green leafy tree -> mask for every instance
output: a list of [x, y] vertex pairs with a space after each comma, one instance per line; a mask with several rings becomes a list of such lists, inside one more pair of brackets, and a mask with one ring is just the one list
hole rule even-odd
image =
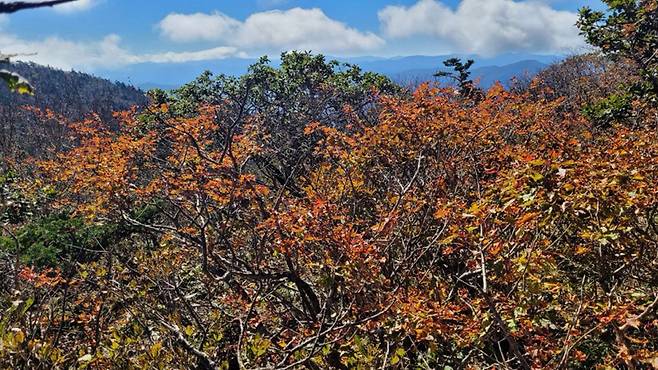
[[305, 135], [304, 130], [309, 123], [314, 122], [340, 129], [346, 129], [351, 121], [356, 120], [370, 124], [376, 122], [377, 113], [375, 103], [378, 95], [396, 95], [401, 93], [401, 88], [383, 75], [362, 71], [358, 66], [328, 60], [322, 55], [314, 55], [308, 52], [291, 52], [282, 54], [279, 66], [273, 66], [268, 58], [264, 57], [250, 67], [248, 72], [240, 77], [221, 75], [215, 77], [208, 71], [194, 81], [168, 95], [162, 91], [153, 91], [149, 93], [154, 102], [169, 105], [169, 115], [189, 116], [196, 114], [199, 105], [223, 106], [217, 113], [217, 121], [221, 122], [223, 137], [228, 138], [242, 130], [248, 120], [262, 119], [267, 121], [261, 143], [263, 149], [256, 159], [259, 174], [269, 182], [298, 194], [297, 178], [313, 167], [314, 144], [318, 139], [317, 135]]
[[470, 99], [479, 100], [484, 96], [481, 90], [475, 86], [475, 82], [471, 78], [471, 73], [470, 68], [474, 65], [474, 60], [468, 60], [464, 63], [460, 58], [451, 58], [444, 61], [443, 64], [447, 67], [452, 69], [452, 71], [439, 71], [433, 76], [438, 77], [446, 77], [455, 81], [459, 89], [459, 92], [462, 96]]
[[580, 18], [577, 24], [582, 33], [590, 44], [599, 48], [606, 55], [614, 57], [624, 62], [631, 62], [637, 70], [642, 79], [640, 83], [633, 84], [630, 88], [631, 93], [656, 105], [658, 93], [658, 2], [654, 0], [603, 0], [608, 7], [608, 11], [595, 11], [587, 7], [580, 10]]

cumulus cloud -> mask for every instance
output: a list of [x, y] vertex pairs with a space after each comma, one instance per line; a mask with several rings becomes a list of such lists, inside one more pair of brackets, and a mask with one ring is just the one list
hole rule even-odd
[[92, 70], [100, 68], [114, 68], [132, 64], [149, 62], [154, 63], [173, 63], [220, 59], [237, 56], [245, 56], [233, 47], [219, 47], [205, 50], [190, 52], [170, 52], [146, 54], [134, 54], [120, 45], [121, 41], [120, 37], [116, 35], [109, 35], [99, 41], [83, 42], [77, 42], [55, 37], [50, 37], [42, 40], [32, 41], [22, 39], [14, 35], [0, 33], [0, 51], [7, 53], [25, 54], [15, 58], [19, 60], [30, 61], [67, 70], [72, 69], [79, 69]]
[[449, 44], [455, 51], [491, 55], [503, 52], [519, 51], [542, 52], [556, 52], [573, 51], [581, 48], [584, 44], [575, 25], [578, 15], [572, 12], [555, 10], [545, 3], [534, 1], [492, 0], [463, 0], [454, 10], [442, 2], [435, 0], [420, 0], [410, 7], [400, 6], [387, 6], [378, 13], [384, 34], [391, 38], [405, 38], [422, 35], [436, 38]]
[[221, 41], [228, 45], [250, 50], [267, 51], [277, 51], [295, 49], [301, 49], [333, 53], [352, 52], [376, 49], [384, 44], [384, 40], [371, 32], [361, 32], [329, 17], [319, 8], [308, 9], [295, 8], [285, 11], [277, 10], [255, 13], [242, 22], [218, 12], [210, 14], [201, 13], [189, 14], [171, 13], [158, 24], [161, 34], [173, 41], [181, 42], [198, 41]]
[[138, 55], [132, 57], [133, 63], [151, 62], [154, 63], [179, 63], [197, 61], [211, 60], [224, 59], [230, 57], [238, 57], [245, 58], [248, 56], [243, 52], [241, 52], [235, 47], [222, 46], [198, 51], [186, 52], [172, 52]]
[[201, 41], [213, 41], [228, 37], [236, 32], [242, 23], [221, 13], [216, 12], [212, 14], [199, 13], [189, 14], [182, 14], [172, 13], [165, 17], [159, 24], [162, 35], [176, 42]]

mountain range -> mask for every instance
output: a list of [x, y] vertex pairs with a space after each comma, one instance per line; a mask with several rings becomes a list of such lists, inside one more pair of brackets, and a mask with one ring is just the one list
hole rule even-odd
[[[493, 57], [482, 57], [474, 55], [453, 55], [390, 57], [379, 57], [369, 56], [348, 58], [327, 56], [327, 59], [334, 59], [344, 63], [357, 64], [365, 71], [381, 73], [401, 84], [406, 85], [434, 79], [433, 75], [440, 70], [446, 70], [442, 63], [446, 59], [456, 57], [464, 59], [474, 59], [475, 63], [472, 69], [472, 77], [478, 81], [482, 87], [487, 87], [498, 81], [506, 85], [512, 77], [526, 74], [532, 76], [545, 67], [564, 58], [556, 55], [516, 54], [504, 54]], [[192, 80], [206, 70], [219, 74], [238, 76], [245, 73], [251, 64], [258, 61], [254, 58], [231, 58], [219, 60], [178, 63], [141, 63], [118, 68], [99, 70], [94, 73], [104, 78], [133, 85], [145, 90], [153, 88], [172, 89], [180, 86]], [[279, 58], [272, 58], [271, 62], [273, 66], [278, 66]]]

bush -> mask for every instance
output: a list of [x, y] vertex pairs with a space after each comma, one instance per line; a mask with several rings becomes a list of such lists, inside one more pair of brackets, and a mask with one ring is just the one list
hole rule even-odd
[[[23, 263], [41, 268], [46, 267], [63, 267], [68, 264], [87, 261], [96, 257], [100, 251], [107, 247], [105, 244], [116, 229], [116, 226], [96, 226], [86, 224], [81, 217], [72, 217], [66, 213], [62, 213], [31, 222], [23, 226], [15, 233], [19, 241], [20, 249], [19, 253]], [[0, 237], [0, 248], [15, 254], [16, 250], [16, 241], [9, 237]]]

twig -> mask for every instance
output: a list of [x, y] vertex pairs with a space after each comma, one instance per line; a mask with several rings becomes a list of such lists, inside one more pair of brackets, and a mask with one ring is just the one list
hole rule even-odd
[[569, 345], [568, 343], [571, 337], [571, 333], [573, 329], [579, 321], [579, 317], [581, 313], [583, 307], [584, 299], [584, 287], [586, 279], [586, 275], [583, 275], [580, 291], [580, 302], [578, 308], [574, 317], [567, 331], [567, 335], [565, 339], [565, 348], [563, 354], [559, 363], [556, 369], [561, 369], [565, 364], [566, 366], [571, 351], [576, 343]]
[[186, 350], [202, 361], [206, 366], [209, 369], [215, 370], [218, 369], [217, 364], [206, 353], [201, 351], [197, 349], [188, 341], [180, 330], [176, 325], [169, 324], [163, 320], [160, 320], [161, 324], [175, 334], [177, 337], [178, 342], [180, 342]]
[[658, 308], [658, 295], [657, 295], [653, 302], [648, 306], [646, 308], [642, 313], [637, 316], [632, 320], [628, 320], [627, 323], [626, 323], [619, 328], [622, 332], [630, 328], [631, 326], [631, 322], [637, 322], [641, 321], [649, 315], [657, 308]]
[[384, 370], [387, 368], [388, 362], [388, 358], [390, 351], [390, 342], [387, 341], [386, 344], [386, 350], [384, 359], [382, 365], [381, 369]]
[[18, 290], [19, 281], [20, 267], [20, 259], [22, 251], [22, 246], [20, 241], [16, 234], [11, 231], [8, 226], [2, 225], [2, 230], [4, 230], [11, 238], [14, 241], [16, 249], [15, 263], [14, 270], [15, 274], [14, 279], [14, 290]]
[[26, 2], [22, 1], [9, 3], [4, 2], [0, 2], [0, 14], [5, 14], [12, 13], [23, 10], [30, 9], [46, 7], [51, 7], [56, 5], [68, 3], [73, 2], [78, 0], [51, 0], [49, 1], [45, 1], [33, 3]]

